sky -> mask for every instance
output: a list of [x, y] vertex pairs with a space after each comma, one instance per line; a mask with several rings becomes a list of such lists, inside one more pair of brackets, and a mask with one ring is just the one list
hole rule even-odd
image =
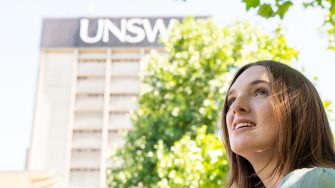
[[[276, 19], [266, 20], [256, 15], [254, 11], [246, 12], [241, 0], [190, 0], [186, 2], [179, 0], [69, 0], [32, 0], [28, 1], [13, 0], [1, 3], [0, 14], [0, 89], [0, 171], [25, 171], [26, 152], [30, 145], [32, 127], [39, 65], [39, 48], [43, 18], [97, 17], [102, 16], [108, 17], [137, 16], [185, 16], [190, 15], [199, 16], [204, 15], [212, 17], [214, 21], [222, 25], [227, 25], [237, 20], [248, 20], [256, 24], [262, 29], [269, 33], [281, 22], [283, 26], [285, 35], [289, 45], [299, 50], [299, 57], [296, 67], [303, 67], [305, 70], [304, 74], [310, 79], [315, 76], [319, 78], [316, 85], [322, 99], [335, 101], [335, 87], [333, 86], [335, 66], [335, 52], [328, 51], [326, 37], [319, 32], [318, 28], [322, 23], [323, 15], [321, 10], [313, 9], [305, 9], [300, 6], [296, 6], [291, 8], [283, 21]], [[333, 132], [335, 130], [335, 125], [332, 121]]]

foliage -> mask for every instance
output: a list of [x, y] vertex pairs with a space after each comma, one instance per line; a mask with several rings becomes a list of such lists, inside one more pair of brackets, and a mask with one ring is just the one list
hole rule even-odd
[[327, 100], [322, 102], [324, 103], [323, 104], [326, 110], [327, 111], [331, 113], [332, 111], [332, 109], [330, 108], [332, 104], [331, 101]]
[[334, 121], [334, 116], [332, 106], [332, 101], [328, 100], [323, 100], [323, 105], [326, 111], [328, 119], [330, 122]]
[[157, 168], [158, 174], [161, 179], [158, 183], [158, 187], [172, 188], [185, 187], [193, 187], [210, 188], [223, 187], [225, 182], [226, 172], [228, 171], [227, 166], [228, 162], [227, 161], [226, 155], [222, 141], [216, 136], [212, 134], [206, 134], [206, 126], [197, 129], [197, 135], [194, 141], [189, 135], [183, 136], [181, 140], [177, 141], [171, 148], [171, 150], [165, 151], [162, 142], [159, 142], [158, 153], [158, 158], [159, 160]]
[[268, 35], [247, 23], [237, 23], [223, 28], [216, 25], [210, 20], [188, 18], [182, 23], [176, 23], [171, 30], [168, 38], [163, 40], [164, 48], [164, 54], [153, 53], [147, 58], [148, 63], [142, 77], [142, 84], [138, 100], [138, 108], [132, 115], [134, 129], [127, 135], [125, 147], [118, 150], [112, 156], [112, 163], [115, 167], [107, 172], [109, 187], [157, 187], [158, 182], [165, 178], [158, 173], [159, 156], [156, 150], [163, 149], [168, 152], [175, 143], [187, 133], [190, 139], [195, 139], [197, 128], [203, 125], [207, 126], [207, 133], [217, 133], [217, 124], [221, 107], [223, 102], [223, 98], [233, 71], [240, 66], [257, 60], [270, 59], [288, 63], [295, 61], [298, 53], [295, 49], [289, 47], [280, 29], [275, 30], [273, 35]]
[[[252, 8], [257, 9], [257, 14], [263, 17], [268, 18], [279, 16], [282, 20], [289, 9], [293, 5], [298, 3], [292, 0], [262, 0], [264, 1], [258, 0], [242, 0], [246, 6], [246, 10], [250, 10]], [[334, 42], [335, 42], [335, 0], [304, 0], [300, 1], [305, 8], [310, 7], [319, 8], [324, 10], [324, 16], [323, 29], [328, 35], [329, 49], [335, 50]]]

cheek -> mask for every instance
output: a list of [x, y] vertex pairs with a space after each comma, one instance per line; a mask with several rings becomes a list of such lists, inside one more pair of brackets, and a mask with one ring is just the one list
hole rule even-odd
[[[278, 123], [275, 120], [273, 109], [269, 102], [267, 104], [262, 107], [262, 111], [261, 109], [259, 114], [258, 112], [258, 116], [262, 119], [262, 125], [265, 126], [261, 128], [263, 128], [265, 132], [264, 134], [266, 134], [270, 137], [274, 138], [278, 138], [277, 137], [279, 127]], [[264, 113], [261, 113], [262, 112]]]
[[266, 121], [272, 125], [276, 122], [275, 121], [273, 109], [271, 105], [269, 104], [265, 106], [263, 111], [265, 112], [264, 115], [264, 119], [266, 119]]
[[269, 100], [267, 100], [260, 103], [258, 103], [254, 104], [255, 114], [256, 112], [257, 118], [258, 119], [267, 122], [271, 122], [275, 121], [273, 120], [274, 118], [273, 109], [271, 105]]
[[233, 116], [231, 112], [227, 112], [226, 115], [225, 119], [226, 117], [226, 125], [229, 132], [230, 132], [233, 119]]

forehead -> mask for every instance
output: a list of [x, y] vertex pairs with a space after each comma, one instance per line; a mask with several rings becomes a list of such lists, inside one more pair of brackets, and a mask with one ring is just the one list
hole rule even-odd
[[266, 81], [266, 82], [270, 82], [270, 75], [266, 68], [264, 66], [256, 65], [247, 69], [240, 75], [238, 77], [235, 81], [230, 89], [230, 91], [241, 88], [249, 86], [252, 83], [257, 80]]

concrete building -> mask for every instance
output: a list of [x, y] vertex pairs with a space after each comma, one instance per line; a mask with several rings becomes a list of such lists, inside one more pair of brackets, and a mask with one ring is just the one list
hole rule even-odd
[[105, 174], [106, 168], [113, 165], [108, 162], [108, 152], [110, 148], [122, 145], [123, 141], [119, 133], [124, 130], [128, 131], [133, 127], [128, 114], [136, 108], [136, 99], [139, 88], [139, 74], [143, 66], [142, 58], [153, 49], [160, 50], [161, 46], [157, 41], [160, 35], [164, 37], [169, 26], [175, 19], [169, 18], [84, 18], [62, 19], [44, 19], [41, 42], [39, 75], [31, 146], [27, 165], [28, 171], [54, 171], [58, 179], [58, 186], [63, 187], [106, 187]]
[[53, 173], [49, 172], [4, 172], [0, 173], [0, 187], [3, 188], [54, 188], [59, 187], [57, 184], [57, 178]]

